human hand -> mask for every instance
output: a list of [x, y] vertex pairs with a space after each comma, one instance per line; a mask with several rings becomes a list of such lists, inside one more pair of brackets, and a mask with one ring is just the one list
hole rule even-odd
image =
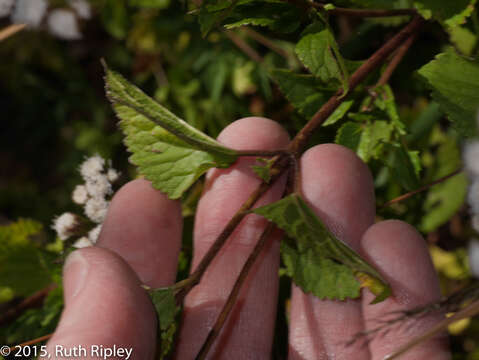
[[[290, 310], [289, 359], [381, 359], [404, 342], [424, 331], [435, 320], [427, 317], [408, 329], [397, 329], [372, 340], [367, 347], [359, 343], [345, 347], [346, 342], [357, 333], [376, 326], [374, 321], [393, 311], [411, 308], [438, 300], [440, 295], [437, 279], [424, 241], [413, 227], [398, 221], [387, 221], [375, 224], [375, 210], [373, 180], [366, 165], [359, 160], [353, 152], [337, 145], [325, 144], [309, 149], [301, 159], [303, 195], [315, 211], [335, 234], [360, 253], [383, 274], [392, 286], [393, 296], [379, 304], [369, 305], [374, 296], [365, 290], [361, 300], [337, 301], [321, 301], [293, 286]], [[96, 247], [77, 250], [67, 260], [64, 271], [65, 308], [58, 327], [48, 344], [49, 352], [54, 355], [56, 344], [66, 349], [81, 345], [86, 348], [96, 345], [134, 348], [130, 359], [152, 359], [155, 353], [156, 337], [156, 318], [153, 307], [140, 283], [156, 288], [173, 284], [176, 274], [177, 260], [181, 242], [182, 222], [179, 202], [168, 199], [144, 180], [135, 180], [124, 186], [114, 197]], [[273, 337], [278, 287], [279, 247], [280, 235], [278, 231], [272, 237], [251, 271], [240, 293], [239, 298], [210, 354], [211, 359], [270, 359]], [[223, 305], [242, 266], [266, 225], [266, 220], [256, 215], [249, 215], [235, 231], [211, 265], [198, 286], [193, 289], [185, 300], [183, 320], [176, 351], [177, 359], [194, 359]], [[197, 265], [227, 222], [260, 182], [250, 168], [255, 158], [244, 158], [229, 169], [215, 169], [208, 174], [203, 196], [199, 203], [195, 223], [193, 268]], [[274, 150], [286, 146], [289, 136], [274, 122], [261, 118], [246, 118], [233, 123], [222, 132], [218, 140], [233, 148]], [[402, 358], [407, 359], [450, 359], [445, 338], [435, 338], [418, 346]], [[275, 184], [258, 203], [263, 204], [279, 199], [284, 188], [283, 178]]]

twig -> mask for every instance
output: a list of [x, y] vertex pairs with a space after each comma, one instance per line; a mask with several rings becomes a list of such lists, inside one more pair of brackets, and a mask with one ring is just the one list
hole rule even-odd
[[37, 307], [41, 305], [44, 299], [48, 294], [51, 291], [57, 287], [57, 284], [52, 284], [47, 287], [43, 289], [38, 291], [15, 306], [7, 310], [0, 318], [0, 327], [7, 323], [13, 320], [22, 314], [26, 309]]
[[53, 336], [53, 334], [50, 334], [43, 336], [26, 342], [10, 347], [10, 351], [15, 351], [18, 346], [23, 347], [28, 346], [39, 343], [45, 341], [49, 339]]
[[[370, 73], [384, 62], [391, 53], [395, 50], [408, 38], [422, 27], [425, 22], [423, 18], [417, 16], [404, 28], [377, 51], [358, 69], [350, 76], [349, 91], [351, 91], [363, 81]], [[334, 96], [330, 98], [328, 102], [323, 105], [313, 117], [296, 136], [290, 144], [288, 150], [295, 154], [299, 154], [304, 149], [313, 133], [337, 108], [346, 98], [342, 96], [342, 90], [339, 90]]]
[[248, 44], [240, 37], [232, 31], [228, 30], [224, 30], [223, 33], [241, 50], [249, 57], [254, 61], [259, 63], [263, 63], [263, 58]]
[[254, 250], [250, 254], [243, 267], [230, 293], [226, 302], [213, 327], [210, 331], [201, 349], [196, 357], [196, 360], [200, 360], [205, 359], [214, 342], [218, 336], [234, 305], [235, 304], [241, 288], [245, 281], [249, 272], [266, 244], [269, 237], [275, 227], [273, 223], [269, 223], [255, 246]]
[[408, 51], [411, 46], [414, 42], [417, 36], [417, 33], [413, 33], [398, 49], [377, 83], [376, 87], [384, 85], [388, 83], [392, 75]]
[[459, 169], [441, 178], [434, 181], [415, 190], [402, 195], [389, 201], [385, 203], [381, 206], [379, 207], [382, 208], [387, 207], [395, 203], [397, 203], [409, 198], [417, 194], [426, 190], [435, 185], [443, 182], [454, 176], [455, 176], [461, 173], [463, 169]]
[[479, 299], [473, 303], [462, 310], [458, 312], [452, 316], [443, 320], [431, 329], [425, 333], [417, 337], [403, 346], [402, 346], [392, 354], [386, 356], [383, 360], [391, 360], [396, 358], [405, 353], [417, 345], [425, 341], [430, 339], [445, 329], [449, 325], [459, 320], [477, 315], [479, 312]]
[[285, 58], [289, 58], [289, 55], [285, 50], [278, 46], [272, 41], [263, 35], [248, 27], [244, 27], [243, 31], [250, 37], [271, 50], [275, 52], [281, 56]]
[[18, 32], [25, 28], [27, 26], [24, 24], [13, 24], [5, 28], [0, 31], [0, 41], [2, 41], [13, 35]]
[[[262, 182], [258, 187], [242, 205], [236, 213], [230, 220], [203, 258], [193, 273], [186, 279], [181, 282], [181, 290], [178, 291], [176, 298], [179, 304], [193, 287], [200, 282], [203, 275], [211, 262], [220, 250], [228, 238], [260, 197], [268, 190], [288, 167], [291, 155], [287, 156], [277, 156], [270, 172], [271, 178], [269, 183]], [[407, 38], [424, 24], [426, 21], [419, 17], [415, 17], [405, 28], [387, 42], [362, 65], [350, 78], [350, 89], [352, 90], [385, 60]], [[342, 90], [339, 90], [327, 103], [323, 105], [313, 117], [294, 138], [290, 143], [286, 151], [298, 158], [300, 153], [303, 151], [314, 132], [334, 111], [347, 97], [341, 97]]]

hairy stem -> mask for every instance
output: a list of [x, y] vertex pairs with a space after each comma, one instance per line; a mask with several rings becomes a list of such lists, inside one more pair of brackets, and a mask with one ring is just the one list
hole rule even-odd
[[402, 195], [387, 202], [380, 207], [382, 208], [387, 207], [395, 203], [397, 203], [407, 199], [417, 194], [426, 190], [435, 185], [443, 182], [461, 173], [463, 169], [459, 169], [455, 171], [426, 185], [423, 186], [415, 190]]
[[[181, 302], [191, 289], [198, 284], [209, 265], [225, 243], [228, 238], [254, 205], [259, 198], [269, 189], [280, 176], [290, 165], [290, 156], [276, 156], [275, 163], [271, 170], [271, 179], [269, 183], [261, 183], [258, 187], [243, 204], [225, 227], [189, 278], [184, 281], [181, 289], [177, 295], [177, 301]], [[350, 84], [349, 88], [352, 90], [372, 72], [386, 60], [388, 56], [398, 48], [405, 40], [419, 29], [425, 22], [421, 17], [415, 17], [405, 28], [387, 42], [362, 65], [350, 78]], [[294, 156], [298, 159], [314, 132], [334, 111], [347, 97], [341, 97], [342, 90], [339, 90], [327, 103], [323, 105], [313, 117], [303, 128], [290, 143], [286, 151]]]
[[226, 302], [217, 319], [214, 325], [210, 331], [205, 341], [196, 358], [196, 360], [200, 360], [205, 359], [214, 342], [218, 336], [232, 309], [237, 299], [242, 286], [247, 278], [249, 272], [253, 266], [256, 260], [261, 253], [267, 243], [267, 241], [275, 227], [273, 223], [269, 223], [245, 263], [228, 297]]

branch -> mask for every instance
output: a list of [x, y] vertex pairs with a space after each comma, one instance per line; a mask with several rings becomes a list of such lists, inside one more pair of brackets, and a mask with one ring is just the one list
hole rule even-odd
[[443, 182], [461, 173], [463, 169], [459, 169], [447, 175], [419, 188], [415, 190], [402, 195], [387, 202], [380, 207], [381, 208], [387, 207], [395, 203], [397, 203], [409, 198], [417, 194], [426, 190], [435, 185]]
[[0, 31], [0, 41], [2, 41], [13, 35], [18, 32], [24, 29], [27, 26], [24, 24], [13, 24], [1, 30]]
[[241, 288], [247, 278], [249, 272], [266, 244], [268, 239], [275, 227], [273, 223], [270, 223], [263, 232], [254, 249], [246, 261], [231, 291], [225, 304], [214, 325], [210, 331], [205, 341], [196, 358], [196, 360], [200, 360], [205, 359], [214, 342], [218, 336], [234, 305], [235, 304]]
[[233, 32], [229, 30], [224, 30], [223, 33], [241, 50], [249, 57], [254, 61], [262, 64], [264, 59], [249, 45], [243, 39]]
[[10, 350], [11, 352], [15, 351], [18, 346], [23, 347], [32, 345], [45, 341], [49, 339], [53, 336], [53, 333], [31, 340], [11, 347], [10, 346]]
[[386, 85], [389, 81], [394, 72], [408, 51], [411, 46], [414, 42], [417, 36], [417, 33], [413, 33], [399, 48], [383, 73], [375, 87]]
[[30, 308], [39, 307], [42, 303], [45, 298], [51, 290], [55, 289], [57, 286], [56, 284], [52, 284], [47, 287], [43, 289], [38, 291], [15, 306], [7, 310], [0, 318], [0, 326], [2, 326], [13, 320], [22, 314], [26, 310]]
[[275, 52], [286, 59], [289, 58], [289, 54], [285, 50], [278, 46], [272, 41], [266, 37], [249, 27], [244, 27], [243, 31], [250, 37], [258, 42], [264, 46]]
[[[205, 255], [195, 270], [188, 279], [182, 281], [181, 286], [176, 298], [178, 302], [181, 302], [191, 289], [200, 282], [203, 275], [211, 262], [225, 243], [228, 238], [260, 197], [267, 191], [290, 165], [291, 152], [298, 158], [316, 129], [324, 122], [345, 99], [347, 97], [341, 97], [342, 90], [339, 90], [327, 103], [323, 105], [313, 117], [289, 144], [287, 151], [290, 155], [285, 154], [277, 156], [273, 158], [275, 162], [271, 170], [271, 178], [269, 183], [261, 183], [258, 187], [243, 204], [231, 219]], [[416, 17], [401, 31], [384, 45], [365, 62], [350, 78], [350, 84], [349, 88], [352, 90], [373, 71], [384, 62], [389, 55], [400, 46], [409, 36], [420, 28], [426, 22], [422, 18]]]
[[[350, 78], [349, 87], [350, 92], [360, 84], [368, 75], [385, 61], [389, 55], [397, 49], [408, 38], [422, 27], [425, 21], [422, 17], [417, 16], [404, 28], [377, 51], [358, 69], [354, 72]], [[328, 102], [323, 105], [313, 117], [296, 136], [290, 144], [288, 150], [295, 154], [299, 154], [304, 149], [313, 133], [339, 106], [346, 98], [341, 96], [343, 92], [341, 88], [334, 96], [330, 98]]]

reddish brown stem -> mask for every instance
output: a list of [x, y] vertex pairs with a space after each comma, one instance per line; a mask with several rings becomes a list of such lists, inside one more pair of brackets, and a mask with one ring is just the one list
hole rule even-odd
[[44, 336], [43, 336], [17, 345], [10, 347], [10, 351], [12, 352], [15, 351], [18, 346], [23, 347], [33, 345], [47, 340], [51, 338], [53, 334], [49, 334]]
[[375, 86], [382, 86], [388, 83], [392, 75], [414, 42], [417, 36], [417, 33], [413, 33], [399, 48], [394, 55], [391, 61], [381, 76], [379, 80]]
[[205, 359], [214, 342], [218, 336], [222, 328], [233, 308], [242, 286], [247, 278], [248, 274], [261, 252], [264, 248], [275, 226], [271, 222], [266, 228], [245, 263], [230, 293], [226, 302], [213, 327], [210, 331], [205, 341], [196, 358], [198, 360]]
[[[396, 50], [403, 42], [413, 34], [418, 31], [425, 22], [423, 18], [417, 16], [404, 28], [377, 51], [357, 70], [353, 74], [350, 78], [349, 87], [350, 91], [357, 87], [370, 73], [384, 62], [390, 54]], [[325, 103], [296, 136], [290, 144], [288, 150], [295, 154], [300, 154], [307, 144], [314, 131], [335, 111], [340, 104], [344, 101], [345, 97], [341, 96], [343, 92], [341, 88], [326, 104]]]
[[288, 58], [288, 53], [284, 50], [278, 46], [272, 41], [266, 37], [259, 33], [248, 27], [245, 27], [243, 31], [250, 37], [271, 50], [275, 52], [281, 56], [285, 58]]
[[419, 193], [429, 189], [431, 187], [435, 185], [443, 182], [454, 176], [459, 175], [462, 171], [462, 169], [459, 169], [447, 175], [430, 183], [419, 188], [415, 190], [402, 195], [387, 202], [380, 207], [381, 208], [387, 207], [395, 203], [397, 203], [407, 199]]
[[227, 30], [223, 30], [224, 34], [241, 50], [249, 57], [254, 61], [259, 63], [263, 63], [263, 58], [257, 53], [255, 49], [254, 49], [240, 37], [236, 34], [234, 32]]
[[43, 289], [38, 291], [31, 296], [25, 299], [17, 305], [10, 309], [5, 312], [0, 318], [0, 327], [15, 319], [21, 315], [25, 311], [28, 309], [38, 307], [43, 303], [43, 301], [50, 291], [51, 291], [57, 287], [57, 284], [52, 284], [47, 287]]

